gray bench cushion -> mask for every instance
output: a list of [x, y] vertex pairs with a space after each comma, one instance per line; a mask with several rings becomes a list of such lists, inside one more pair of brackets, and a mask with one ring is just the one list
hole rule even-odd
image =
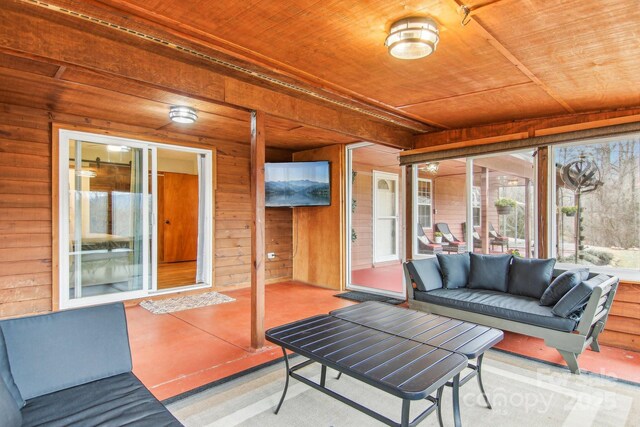
[[16, 386], [25, 400], [92, 381], [131, 371], [131, 360], [124, 307], [122, 303], [118, 303], [15, 319], [3, 320], [0, 325], [4, 333], [9, 363]]
[[568, 332], [573, 331], [578, 324], [575, 320], [559, 317], [552, 314], [550, 307], [539, 306], [539, 299], [507, 294], [501, 292], [486, 290], [476, 290], [465, 288], [459, 289], [443, 289], [426, 292], [415, 291], [414, 295], [416, 300], [462, 310], [483, 314], [532, 325]]
[[577, 311], [582, 309], [587, 303], [592, 293], [594, 288], [609, 279], [609, 276], [601, 274], [581, 282], [566, 293], [556, 304], [552, 309], [552, 311], [556, 316], [566, 317]]
[[430, 258], [410, 261], [406, 263], [412, 281], [416, 284], [416, 288], [421, 291], [427, 291], [435, 289], [439, 289], [443, 287], [443, 282], [439, 265], [437, 258]]
[[7, 427], [20, 427], [22, 424], [22, 418], [20, 410], [18, 406], [2, 378], [0, 378], [0, 426]]
[[4, 384], [7, 390], [14, 400], [18, 408], [22, 408], [24, 406], [25, 402], [14, 381], [8, 357], [4, 336], [0, 322], [0, 379]]
[[52, 427], [57, 426], [80, 426], [84, 427], [99, 426], [132, 426], [149, 427], [182, 426], [132, 373], [125, 373], [42, 396], [29, 400], [22, 411], [23, 419], [23, 426], [47, 425]]

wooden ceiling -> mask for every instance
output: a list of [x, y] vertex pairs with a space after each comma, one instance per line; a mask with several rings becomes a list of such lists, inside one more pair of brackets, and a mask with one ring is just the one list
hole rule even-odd
[[[384, 1], [326, 0], [239, 1], [227, 0], [188, 2], [173, 0], [55, 0], [45, 3], [11, 0], [4, 25], [23, 18], [17, 40], [0, 33], [0, 103], [37, 108], [194, 135], [248, 142], [248, 109], [273, 106], [267, 128], [267, 144], [271, 147], [299, 150], [337, 143], [347, 143], [379, 137], [378, 142], [399, 141], [396, 147], [407, 148], [407, 136], [519, 120], [640, 106], [640, 46], [637, 27], [640, 17], [637, 0], [526, 0], [469, 0], [464, 3], [472, 10], [470, 23], [461, 26], [460, 0]], [[414, 62], [390, 58], [383, 43], [391, 22], [410, 15], [432, 16], [440, 26], [440, 43], [434, 55]], [[52, 9], [51, 4], [172, 41], [252, 71], [230, 86], [221, 67], [185, 53], [166, 51], [122, 30]], [[169, 105], [188, 104], [200, 110], [197, 125], [189, 127], [171, 124], [166, 116]], [[305, 100], [306, 105], [293, 105], [289, 98], [270, 98], [262, 103], [244, 102], [245, 82], [256, 83], [254, 96], [260, 98], [262, 87]], [[48, 16], [53, 24], [45, 28], [53, 32], [67, 28], [68, 38], [37, 39]], [[159, 54], [136, 70], [121, 57], [137, 60], [136, 50]], [[86, 45], [69, 41], [87, 33]], [[178, 84], [172, 78], [189, 76]], [[182, 62], [191, 68], [175, 67]]]
[[[209, 37], [229, 50], [259, 59], [270, 66], [366, 100], [372, 100], [437, 127], [454, 128], [569, 113], [640, 106], [640, 46], [637, 29], [640, 16], [637, 0], [468, 0], [409, 0], [401, 2], [341, 0], [235, 1], [231, 0], [201, 1], [197, 3], [160, 0], [100, 0], [102, 4], [160, 23], [173, 29]], [[430, 57], [414, 61], [397, 60], [389, 56], [383, 43], [392, 21], [409, 15], [429, 15], [440, 24], [441, 39], [436, 53]], [[472, 21], [463, 28], [458, 8], [463, 2], [472, 9]]]

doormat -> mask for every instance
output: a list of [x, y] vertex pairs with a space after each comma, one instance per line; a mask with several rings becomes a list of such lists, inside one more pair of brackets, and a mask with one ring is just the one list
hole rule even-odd
[[352, 291], [333, 295], [336, 297], [342, 298], [350, 300], [359, 302], [374, 301], [386, 303], [394, 305], [398, 305], [404, 303], [404, 301], [398, 299], [380, 295], [373, 294], [362, 292]]
[[231, 302], [235, 301], [235, 299], [214, 291], [205, 293], [159, 300], [148, 300], [142, 301], [139, 305], [154, 314], [163, 314], [170, 313], [219, 304]]

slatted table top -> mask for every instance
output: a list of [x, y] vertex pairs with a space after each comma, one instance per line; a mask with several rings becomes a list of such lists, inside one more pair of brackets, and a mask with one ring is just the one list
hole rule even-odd
[[467, 365], [467, 359], [464, 355], [414, 340], [382, 331], [377, 329], [331, 315], [319, 315], [267, 330], [266, 335], [268, 340], [287, 349], [351, 376], [401, 398], [413, 400], [424, 399], [464, 369]]
[[503, 332], [500, 330], [459, 320], [377, 302], [365, 302], [329, 312], [331, 316], [394, 335], [464, 355], [470, 359], [474, 359], [503, 339]]

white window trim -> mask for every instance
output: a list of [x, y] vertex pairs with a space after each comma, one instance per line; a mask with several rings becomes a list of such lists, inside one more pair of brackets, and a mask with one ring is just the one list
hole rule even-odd
[[[433, 180], [426, 178], [416, 177], [415, 186], [416, 190], [414, 199], [415, 201], [414, 216], [416, 224], [419, 214], [419, 206], [428, 206], [431, 214], [429, 218], [430, 220], [430, 224], [423, 228], [429, 229], [433, 229], [433, 184]], [[430, 199], [430, 204], [423, 203], [423, 204], [418, 203], [418, 191], [420, 182], [424, 182], [429, 185]]]
[[[201, 154], [205, 156], [206, 170], [203, 177], [206, 183], [213, 183], [213, 154], [212, 150], [181, 146], [85, 132], [60, 129], [58, 142], [58, 228], [59, 246], [53, 249], [58, 251], [58, 273], [59, 307], [65, 309], [142, 298], [157, 294], [165, 294], [213, 287], [213, 184], [207, 185], [205, 193], [205, 217], [203, 233], [206, 239], [204, 251], [205, 283], [165, 290], [157, 290], [157, 233], [156, 226], [149, 237], [152, 241], [151, 255], [153, 254], [151, 263], [146, 263], [143, 267], [143, 289], [140, 290], [73, 299], [69, 298], [69, 186], [69, 143], [71, 139], [104, 144], [123, 145], [144, 149], [146, 154], [143, 158], [144, 169], [155, 172], [156, 156], [152, 157], [152, 165], [148, 168], [148, 153], [158, 148]], [[157, 183], [154, 175], [152, 193], [152, 215], [143, 215], [143, 230], [149, 230], [149, 220], [152, 224], [157, 225]], [[143, 187], [148, 190], [148, 174], [143, 175]], [[143, 258], [148, 260], [149, 248], [144, 244]], [[149, 268], [153, 269], [152, 280], [149, 284]], [[148, 204], [144, 203], [142, 208], [148, 212]]]

